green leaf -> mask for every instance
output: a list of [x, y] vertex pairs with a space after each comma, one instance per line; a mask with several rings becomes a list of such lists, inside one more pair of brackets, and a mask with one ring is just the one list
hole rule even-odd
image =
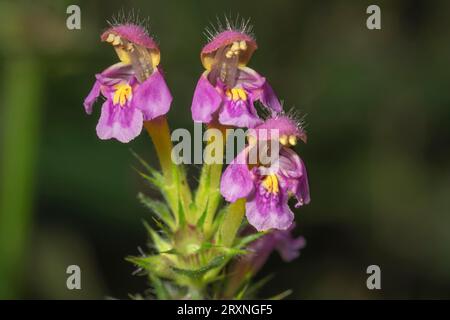
[[227, 207], [225, 207], [218, 211], [218, 212], [215, 217], [212, 228], [211, 232], [214, 233], [218, 230], [220, 226], [223, 222], [226, 212]]
[[[273, 277], [273, 275], [268, 275], [255, 283], [249, 286], [246, 293], [246, 298], [248, 298], [256, 294], [258, 290], [259, 290], [269, 282]], [[252, 277], [252, 273], [250, 272], [246, 277], [248, 283], [250, 282]]]
[[220, 237], [220, 241], [219, 245], [223, 245], [228, 247], [233, 245], [236, 236], [243, 219], [245, 212], [245, 199], [238, 199], [237, 201], [228, 205], [226, 211], [223, 221], [220, 226], [218, 231]]
[[152, 274], [149, 274], [149, 278], [152, 285], [157, 298], [160, 300], [165, 300], [170, 299], [170, 295], [165, 286], [163, 281], [158, 277]]
[[242, 248], [246, 246], [252, 242], [258, 239], [267, 234], [267, 232], [256, 232], [258, 233], [251, 234], [247, 236], [240, 238], [238, 242], [234, 247], [234, 248], [238, 249]]
[[174, 218], [170, 212], [170, 211], [166, 204], [160, 201], [152, 199], [142, 193], [139, 193], [137, 197], [138, 199], [141, 203], [142, 204], [149, 209], [162, 221], [172, 230], [175, 230], [175, 223]]
[[203, 165], [201, 173], [197, 191], [195, 195], [195, 203], [198, 209], [203, 211], [206, 206], [206, 203], [208, 199], [210, 182], [210, 170], [211, 166], [206, 164], [204, 165]]
[[281, 300], [292, 294], [293, 291], [290, 289], [285, 291], [284, 291], [274, 296], [269, 298], [268, 300]]
[[184, 226], [186, 222], [186, 218], [183, 206], [181, 202], [181, 200], [179, 197], [178, 202], [178, 219], [179, 225], [180, 227]]
[[153, 217], [152, 218], [152, 219], [155, 224], [161, 231], [163, 233], [169, 237], [173, 234], [172, 230], [171, 230], [164, 224], [159, 220]]
[[168, 251], [172, 249], [172, 245], [167, 241], [164, 239], [154, 230], [144, 221], [144, 225], [147, 230], [149, 233], [153, 241], [153, 243], [158, 252], [163, 252]]
[[151, 175], [158, 174], [160, 173], [155, 169], [150, 166], [146, 161], [131, 149], [130, 150], [130, 151], [132, 154], [140, 163]]
[[249, 286], [249, 283], [246, 283], [243, 287], [237, 294], [235, 297], [236, 300], [242, 300], [245, 296], [246, 293]]
[[206, 265], [200, 268], [194, 270], [184, 269], [173, 267], [172, 268], [173, 271], [178, 274], [186, 276], [193, 279], [197, 279], [201, 277], [207, 272], [212, 269], [216, 268], [222, 265], [225, 260], [226, 257], [223, 255], [219, 256], [218, 256], [213, 259]]
[[132, 263], [136, 266], [147, 270], [152, 269], [153, 265], [153, 264], [155, 261], [155, 256], [129, 256], [125, 258], [125, 260]]
[[161, 175], [158, 176], [148, 175], [136, 169], [135, 169], [138, 174], [143, 178], [149, 182], [152, 187], [153, 187], [157, 190], [162, 189], [164, 189], [164, 180], [163, 180]]
[[129, 256], [125, 258], [125, 260], [132, 263], [139, 268], [145, 270], [149, 274], [154, 274], [160, 276], [167, 277], [171, 277], [171, 270], [172, 269], [168, 268], [166, 261], [162, 259], [160, 255], [151, 255], [147, 256]]
[[208, 202], [207, 200], [206, 205], [201, 216], [200, 217], [197, 222], [197, 228], [201, 230], [203, 227], [208, 210]]

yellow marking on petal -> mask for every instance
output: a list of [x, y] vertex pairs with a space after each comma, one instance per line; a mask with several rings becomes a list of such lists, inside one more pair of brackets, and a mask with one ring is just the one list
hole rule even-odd
[[132, 87], [128, 84], [119, 84], [115, 86], [116, 90], [113, 97], [113, 101], [114, 105], [120, 104], [121, 108], [125, 105], [127, 101], [131, 99], [132, 91]]
[[265, 177], [262, 183], [263, 186], [268, 192], [276, 194], [279, 192], [279, 184], [277, 176], [275, 174], [271, 174]]
[[245, 40], [241, 40], [243, 41], [240, 41], [239, 46], [242, 51], [245, 51], [247, 49], [247, 45]]
[[238, 90], [238, 94], [240, 99], [244, 101], [248, 100], [247, 99], [247, 95], [245, 91], [243, 90], [245, 89], [240, 88], [236, 89]]
[[288, 140], [290, 145], [293, 146], [295, 146], [297, 143], [297, 137], [293, 135], [291, 135]]
[[279, 139], [280, 143], [284, 146], [286, 146], [288, 143], [288, 139], [287, 135], [282, 135]]
[[231, 88], [232, 97], [233, 101], [235, 101], [239, 100], [239, 96], [238, 89], [234, 88], [232, 90]]
[[240, 88], [233, 88], [231, 89], [227, 89], [225, 92], [226, 96], [234, 101], [242, 100], [245, 101], [247, 100], [247, 95], [244, 89]]

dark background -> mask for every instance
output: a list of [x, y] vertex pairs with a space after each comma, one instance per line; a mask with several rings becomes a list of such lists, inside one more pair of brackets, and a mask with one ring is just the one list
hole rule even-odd
[[[145, 133], [128, 145], [112, 141], [100, 141], [94, 134], [100, 105], [90, 117], [84, 113], [82, 102], [92, 86], [95, 74], [117, 61], [114, 51], [98, 39], [108, 19], [121, 10], [139, 10], [142, 17], [149, 17], [152, 32], [160, 43], [162, 62], [174, 100], [169, 116], [171, 127], [192, 128], [190, 105], [195, 84], [202, 70], [198, 53], [205, 42], [204, 27], [227, 14], [251, 17], [259, 46], [249, 66], [265, 75], [287, 107], [293, 107], [306, 116], [309, 144], [296, 147], [307, 164], [310, 179], [312, 204], [297, 211], [297, 233], [305, 236], [308, 244], [297, 261], [286, 264], [274, 253], [260, 275], [275, 275], [260, 295], [267, 298], [291, 287], [293, 299], [330, 298], [450, 298], [450, 72], [449, 1], [443, 1], [233, 1], [2, 1], [0, 5], [0, 57], [0, 298], [126, 298], [128, 293], [142, 292], [146, 287], [145, 278], [132, 276], [133, 268], [123, 257], [138, 252], [137, 246], [144, 247], [147, 240], [141, 221], [151, 216], [134, 197], [140, 191], [150, 192], [132, 168], [137, 164], [130, 152], [130, 147], [156, 165], [152, 144]], [[366, 267], [372, 264], [380, 265], [382, 274], [382, 290], [372, 292], [366, 288]], [[66, 290], [66, 266], [78, 264], [82, 271], [82, 291]], [[366, 29], [366, 7], [378, 3], [382, 12], [382, 31]], [[66, 9], [71, 3], [81, 6], [82, 29], [73, 31], [66, 29]], [[200, 170], [198, 166], [189, 168], [190, 177], [196, 177]]]

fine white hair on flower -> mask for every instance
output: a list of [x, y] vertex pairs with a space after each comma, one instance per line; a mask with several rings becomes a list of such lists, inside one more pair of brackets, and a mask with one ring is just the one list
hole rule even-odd
[[107, 22], [110, 26], [114, 26], [128, 24], [132, 24], [140, 26], [146, 29], [147, 31], [149, 28], [149, 18], [147, 17], [142, 17], [140, 13], [140, 10], [135, 10], [134, 8], [126, 11], [122, 8], [121, 10], [112, 16], [111, 20], [107, 20]]
[[113, 27], [123, 25], [135, 25], [141, 27], [142, 31], [149, 37], [153, 39], [157, 45], [159, 42], [157, 36], [151, 32], [150, 25], [150, 21], [149, 17], [143, 17], [141, 14], [139, 9], [134, 9], [126, 10], [122, 8], [117, 13], [113, 15], [111, 19], [106, 21], [109, 27]]
[[[307, 125], [306, 121], [307, 113], [301, 113], [296, 107], [291, 107], [286, 111], [284, 110], [280, 112], [275, 113], [271, 111], [264, 108], [258, 108], [258, 112], [263, 120], [265, 121], [271, 118], [273, 119], [282, 118], [286, 118], [290, 120], [302, 131], [306, 132]], [[284, 101], [282, 101], [281, 104], [284, 105]]]
[[258, 113], [264, 121], [270, 118], [274, 118], [283, 117], [290, 119], [299, 129], [304, 130], [307, 125], [305, 119], [307, 116], [307, 114], [303, 113], [294, 107], [289, 108], [286, 112], [284, 109], [285, 104], [283, 100], [280, 101], [282, 107], [282, 111], [278, 112], [274, 112], [263, 107], [263, 105], [259, 102], [254, 103], [256, 108], [257, 106]]
[[307, 114], [306, 113], [302, 114], [301, 113], [299, 110], [293, 107], [286, 111], [282, 111], [282, 114], [290, 119], [295, 122], [298, 128], [304, 130], [307, 126], [305, 118], [307, 117]]
[[237, 31], [246, 34], [251, 37], [255, 38], [253, 31], [253, 26], [251, 23], [251, 19], [242, 17], [238, 13], [234, 18], [230, 15], [225, 15], [222, 19], [216, 16], [216, 22], [210, 22], [210, 25], [205, 28], [204, 34], [208, 42], [212, 41], [217, 35], [225, 31]]

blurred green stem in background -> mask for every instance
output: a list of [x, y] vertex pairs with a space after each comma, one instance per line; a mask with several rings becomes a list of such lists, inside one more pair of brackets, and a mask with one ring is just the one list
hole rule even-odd
[[26, 261], [27, 240], [29, 235], [33, 196], [35, 163], [37, 148], [39, 128], [39, 112], [41, 85], [41, 76], [36, 58], [29, 55], [20, 55], [8, 58], [5, 67], [2, 96], [4, 103], [1, 113], [2, 140], [0, 156], [1, 161], [0, 200], [0, 299], [5, 299], [18, 297]]

